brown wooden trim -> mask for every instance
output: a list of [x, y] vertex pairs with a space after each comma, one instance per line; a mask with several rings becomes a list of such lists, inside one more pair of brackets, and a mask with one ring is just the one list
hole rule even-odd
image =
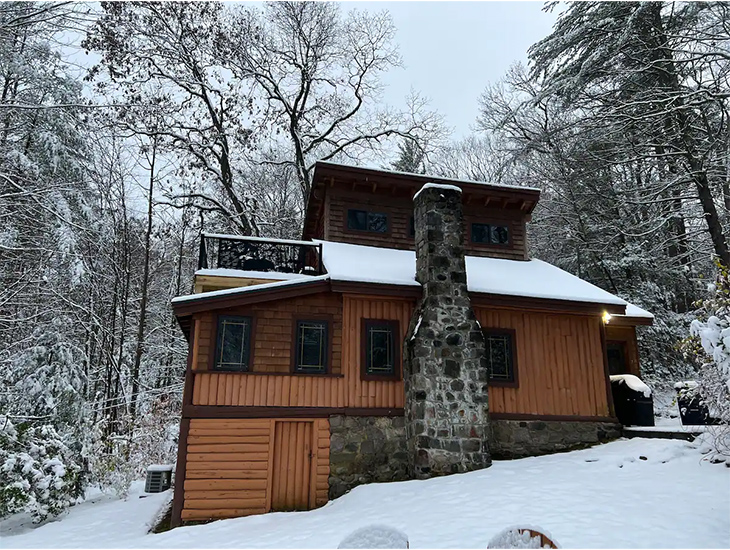
[[604, 377], [606, 389], [608, 410], [611, 416], [615, 416], [615, 410], [610, 379], [610, 375], [608, 362], [607, 349], [606, 330], [605, 323], [601, 320], [600, 329], [600, 335], [602, 352], [604, 367]]
[[[182, 518], [181, 516], [184, 504], [184, 486], [187, 456], [187, 441], [190, 424], [190, 419], [183, 415], [181, 419], [178, 440], [178, 449], [175, 476], [175, 481], [173, 497], [173, 504], [171, 518], [171, 528], [177, 527], [182, 524]], [[196, 320], [191, 320], [190, 338], [185, 376], [184, 387], [182, 402], [183, 408], [192, 406], [194, 375], [192, 371], [192, 365], [196, 358], [193, 357], [195, 330]]]
[[407, 299], [420, 299], [422, 292], [422, 287], [419, 285], [403, 285], [375, 283], [348, 281], [331, 281], [331, 290], [335, 292], [353, 294], [360, 294], [369, 296], [396, 297]]
[[321, 373], [293, 373], [290, 371], [275, 372], [257, 371], [249, 371], [245, 372], [237, 371], [218, 371], [198, 370], [193, 372], [196, 374], [208, 374], [212, 373], [218, 375], [254, 376], [307, 376], [323, 378], [344, 378], [345, 374]]
[[313, 280], [303, 279], [295, 284], [286, 286], [270, 287], [258, 289], [256, 285], [244, 287], [246, 290], [239, 293], [230, 293], [222, 295], [206, 296], [206, 293], [197, 295], [196, 299], [185, 302], [172, 303], [173, 312], [178, 317], [197, 312], [234, 308], [239, 306], [308, 295], [329, 291], [331, 282], [327, 279], [319, 279]]
[[486, 332], [497, 334], [507, 334], [511, 335], [511, 347], [513, 376], [513, 380], [509, 381], [495, 380], [488, 378], [488, 386], [495, 387], [519, 388], [518, 367], [518, 363], [517, 354], [518, 350], [517, 343], [517, 334], [516, 329], [512, 328], [482, 327], [482, 331], [486, 338]]
[[[333, 363], [334, 316], [330, 314], [314, 314], [301, 316], [295, 315], [292, 318], [292, 336], [290, 350], [290, 374], [296, 376], [305, 376], [309, 375], [322, 376], [328, 375], [332, 372]], [[297, 327], [299, 322], [309, 322], [307, 321], [318, 322], [325, 321], [327, 325], [326, 334], [327, 342], [325, 373], [309, 373], [296, 371], [297, 343]]]
[[187, 441], [190, 425], [190, 419], [182, 417], [180, 424], [180, 428], [178, 440], [178, 448], [173, 499], [173, 503], [170, 527], [174, 528], [182, 525], [182, 512], [184, 505], [184, 488], [186, 467], [187, 455]]
[[606, 311], [611, 314], [622, 314], [625, 310], [625, 306], [620, 305], [538, 298], [502, 295], [485, 293], [469, 292], [472, 305], [476, 307], [489, 307], [535, 311], [544, 311], [554, 313], [596, 315], [602, 315]]
[[[223, 373], [244, 374], [251, 371], [254, 366], [255, 345], [257, 325], [257, 317], [254, 312], [236, 313], [217, 312], [213, 314], [213, 325], [215, 328], [213, 332], [214, 337], [211, 343], [210, 348], [207, 366], [208, 370], [205, 372], [216, 373]], [[248, 363], [247, 367], [249, 371], [233, 371], [219, 370], [215, 369], [215, 355], [218, 345], [219, 316], [243, 317], [250, 318], [250, 329]]]
[[622, 315], [616, 315], [611, 318], [609, 325], [620, 326], [635, 326], [640, 325], [649, 326], [653, 325], [653, 319], [644, 317], [634, 317]]
[[380, 416], [393, 417], [404, 416], [404, 408], [365, 408], [335, 407], [270, 407], [189, 405], [183, 408], [183, 417], [188, 418], [319, 418], [326, 418], [334, 415], [357, 416]]
[[566, 421], [585, 422], [605, 422], [618, 423], [618, 419], [614, 416], [594, 416], [572, 415], [548, 415], [538, 414], [516, 413], [509, 413], [489, 412], [489, 419], [494, 420], [536, 421], [558, 421], [562, 422]]
[[[370, 381], [397, 381], [401, 380], [401, 339], [400, 324], [398, 320], [382, 319], [360, 318], [360, 325], [361, 334], [360, 341], [360, 376], [361, 380]], [[394, 334], [393, 344], [394, 346], [394, 371], [392, 375], [375, 375], [366, 373], [367, 357], [367, 338], [368, 326], [374, 324], [385, 325], [389, 325]]]

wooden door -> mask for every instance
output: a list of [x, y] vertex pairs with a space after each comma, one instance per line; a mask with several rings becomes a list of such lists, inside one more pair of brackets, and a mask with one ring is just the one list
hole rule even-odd
[[313, 421], [276, 421], [274, 431], [271, 511], [307, 510], [313, 507], [310, 501], [312, 475]]

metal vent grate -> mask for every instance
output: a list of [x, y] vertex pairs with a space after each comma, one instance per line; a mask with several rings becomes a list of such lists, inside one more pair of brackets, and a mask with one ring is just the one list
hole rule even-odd
[[171, 484], [172, 469], [172, 465], [152, 465], [147, 468], [147, 473], [145, 487], [145, 493], [157, 493], [162, 492], [170, 488]]

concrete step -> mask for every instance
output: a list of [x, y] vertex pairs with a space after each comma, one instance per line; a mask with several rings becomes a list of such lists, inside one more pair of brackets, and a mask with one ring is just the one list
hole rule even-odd
[[705, 431], [706, 426], [684, 426], [680, 428], [644, 427], [638, 426], [623, 427], [623, 433], [625, 437], [630, 438], [640, 437], [643, 438], [651, 438], [674, 439], [692, 441], [699, 435]]

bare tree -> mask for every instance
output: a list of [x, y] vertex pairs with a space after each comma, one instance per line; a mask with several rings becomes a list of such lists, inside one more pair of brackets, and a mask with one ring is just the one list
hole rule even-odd
[[393, 41], [395, 30], [388, 12], [372, 14], [353, 11], [344, 17], [335, 3], [273, 2], [267, 4], [263, 13], [241, 9], [233, 10], [217, 45], [240, 81], [252, 80], [261, 115], [260, 132], [273, 137], [284, 135], [288, 151], [277, 160], [265, 159], [267, 163], [291, 166], [295, 171], [305, 202], [311, 186], [311, 171], [316, 160], [343, 159], [358, 160], [363, 154], [378, 150], [388, 138], [407, 138], [422, 147], [429, 141], [417, 138], [441, 132], [441, 118], [428, 110], [426, 101], [414, 93], [409, 100], [406, 112], [377, 107], [382, 89], [380, 77], [384, 72], [400, 65], [401, 61]]
[[256, 202], [236, 180], [235, 147], [246, 147], [251, 137], [241, 117], [248, 107], [236, 89], [236, 85], [226, 81], [213, 47], [221, 28], [219, 20], [222, 5], [217, 3], [147, 2], [101, 2], [104, 13], [89, 32], [83, 47], [102, 53], [102, 62], [90, 72], [98, 81], [98, 90], [105, 91], [112, 87], [123, 92], [123, 102], [133, 107], [121, 111], [120, 116], [124, 119], [137, 116], [134, 105], [143, 105], [144, 112], [153, 106], [166, 121], [157, 131], [169, 146], [187, 161], [186, 168], [213, 185], [213, 193], [206, 192], [201, 185], [183, 194], [173, 192], [173, 197], [189, 204], [219, 211], [239, 233], [248, 234], [257, 233], [251, 214]]

